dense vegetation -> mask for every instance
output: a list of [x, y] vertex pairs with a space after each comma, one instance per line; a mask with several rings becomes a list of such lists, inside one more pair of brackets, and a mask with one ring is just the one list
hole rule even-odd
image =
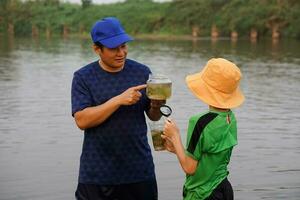
[[123, 3], [119, 3], [98, 5], [94, 5], [92, 0], [82, 0], [82, 5], [62, 3], [58, 0], [29, 0], [25, 1], [17, 0], [0, 0], [0, 32], [6, 32], [17, 35], [45, 35], [61, 34], [66, 35], [71, 34], [87, 34], [95, 21], [106, 16], [116, 16], [121, 20], [127, 31], [135, 35], [139, 34], [177, 35], [207, 36], [214, 34], [213, 36], [231, 36], [235, 34], [241, 36], [249, 36], [249, 34], [273, 37], [291, 37], [300, 39], [300, 0], [173, 0], [172, 2], [160, 3], [156, 3], [149, 0], [128, 0]]

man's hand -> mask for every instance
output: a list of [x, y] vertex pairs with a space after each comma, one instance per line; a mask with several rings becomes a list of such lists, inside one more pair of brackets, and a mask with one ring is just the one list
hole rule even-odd
[[165, 104], [166, 102], [166, 100], [160, 100], [150, 99], [150, 106], [152, 109], [156, 109], [159, 110], [161, 106]]
[[147, 85], [145, 84], [141, 85], [140, 85], [129, 88], [125, 91], [119, 95], [117, 97], [121, 105], [130, 105], [134, 104], [139, 101], [142, 95], [140, 91], [141, 90], [147, 87]]
[[153, 121], [158, 121], [161, 117], [162, 116], [160, 112], [160, 107], [166, 103], [166, 100], [158, 100], [150, 99], [150, 108], [147, 113], [147, 116]]

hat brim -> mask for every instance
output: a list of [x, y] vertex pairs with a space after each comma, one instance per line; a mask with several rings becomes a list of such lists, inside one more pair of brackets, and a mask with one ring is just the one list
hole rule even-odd
[[202, 72], [186, 76], [186, 83], [188, 87], [194, 95], [205, 103], [212, 106], [219, 108], [225, 108], [223, 109], [234, 108], [240, 106], [243, 102], [245, 98], [239, 87], [236, 90], [229, 94], [227, 94], [213, 88], [204, 82], [202, 78]]
[[133, 38], [125, 33], [123, 33], [106, 39], [104, 39], [100, 41], [99, 42], [106, 47], [111, 48], [115, 48], [125, 43], [133, 40]]

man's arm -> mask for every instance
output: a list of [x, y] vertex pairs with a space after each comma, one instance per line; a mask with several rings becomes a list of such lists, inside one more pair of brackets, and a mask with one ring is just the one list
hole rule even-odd
[[136, 103], [140, 99], [142, 95], [139, 91], [140, 90], [146, 88], [146, 87], [145, 83], [144, 85], [139, 85], [128, 89], [121, 94], [112, 98], [106, 102], [100, 105], [92, 107], [88, 107], [82, 110], [75, 113], [74, 115], [76, 123], [79, 128], [83, 130], [94, 127], [102, 123], [108, 118], [122, 105], [131, 105]]

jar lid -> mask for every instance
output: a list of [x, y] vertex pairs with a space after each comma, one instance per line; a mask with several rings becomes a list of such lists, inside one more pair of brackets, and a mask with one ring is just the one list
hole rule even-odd
[[149, 78], [147, 82], [152, 83], [172, 83], [172, 81], [166, 76], [162, 74], [154, 74], [156, 75], [151, 74], [150, 73]]

